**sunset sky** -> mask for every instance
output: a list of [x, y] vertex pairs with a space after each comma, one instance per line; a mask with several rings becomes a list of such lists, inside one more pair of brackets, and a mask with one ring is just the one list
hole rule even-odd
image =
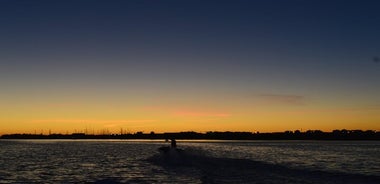
[[56, 133], [92, 131], [96, 133], [106, 130], [117, 133], [122, 129], [129, 132], [218, 131], [257, 131], [264, 132], [317, 129], [328, 131], [335, 129], [364, 129], [380, 130], [380, 62], [376, 59], [380, 54], [380, 1], [364, 0], [251, 0], [208, 1], [202, 0], [132, 0], [128, 1], [116, 0], [0, 0], [0, 134], [13, 133], [46, 133], [50, 131]]

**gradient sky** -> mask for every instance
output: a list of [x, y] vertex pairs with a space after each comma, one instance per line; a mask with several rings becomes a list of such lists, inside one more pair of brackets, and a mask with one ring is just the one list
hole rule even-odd
[[0, 0], [0, 134], [44, 132], [50, 130], [55, 133], [80, 132], [86, 130], [120, 132], [120, 128], [126, 131], [164, 132], [175, 131], [251, 131], [270, 132], [274, 131], [318, 129], [328, 131], [335, 129], [365, 129], [380, 130], [380, 63], [372, 58], [380, 55], [380, 2], [368, 0], [283, 0], [232, 0], [228, 1], [182, 0], [171, 1], [141, 0], [122, 1], [118, 0], [64, 0], [58, 1]]

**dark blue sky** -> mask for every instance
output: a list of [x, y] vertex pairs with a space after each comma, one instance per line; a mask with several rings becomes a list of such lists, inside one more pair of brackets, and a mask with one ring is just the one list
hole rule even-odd
[[152, 99], [180, 99], [184, 97], [194, 99], [210, 98], [209, 94], [223, 94], [221, 98], [243, 98], [262, 94], [293, 95], [316, 99], [317, 103], [328, 104], [332, 99], [337, 106], [354, 106], [359, 104], [371, 106], [380, 104], [379, 92], [380, 65], [371, 59], [380, 54], [380, 2], [368, 0], [291, 0], [287, 1], [269, 0], [251, 1], [245, 0], [215, 1], [196, 0], [180, 1], [133, 0], [129, 1], [67, 0], [58, 1], [0, 0], [0, 84], [4, 93], [0, 99], [33, 98], [40, 95], [40, 99], [53, 94], [53, 99], [58, 99], [62, 96], [75, 95], [78, 91], [98, 97], [112, 96], [119, 97], [126, 94], [131, 96], [144, 94]]
[[122, 78], [126, 76], [137, 77], [151, 75], [156, 79], [163, 77], [190, 80], [189, 78], [207, 77], [211, 80], [231, 80], [237, 82], [263, 79], [277, 81], [276, 79], [300, 80], [305, 77], [312, 82], [316, 77], [329, 83], [329, 78], [337, 78], [348, 85], [357, 80], [370, 80], [379, 76], [374, 68], [378, 66], [371, 62], [371, 58], [379, 54], [380, 37], [378, 33], [380, 26], [379, 2], [375, 1], [217, 1], [60, 1], [12, 1], [2, 0], [0, 8], [1, 69], [2, 75], [11, 75], [15, 82], [27, 75], [27, 80], [34, 78], [44, 78], [54, 74], [60, 75], [75, 74], [73, 78], [92, 78], [94, 73], [106, 77]]

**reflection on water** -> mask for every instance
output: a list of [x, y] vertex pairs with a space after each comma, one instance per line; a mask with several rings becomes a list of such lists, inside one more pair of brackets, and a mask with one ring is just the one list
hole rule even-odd
[[156, 147], [154, 143], [136, 142], [106, 142], [102, 141], [98, 142], [90, 141], [58, 141], [52, 142], [46, 141], [20, 142], [1, 142], [2, 146], [0, 153], [1, 157], [0, 162], [0, 178], [2, 178], [2, 182], [11, 182], [15, 181], [22, 182], [30, 182], [30, 181], [47, 183], [46, 181], [53, 183], [60, 182], [93, 182], [103, 179], [127, 182], [130, 180], [150, 182], [153, 178], [155, 182], [168, 180], [167, 176], [161, 168], [150, 164], [143, 160], [156, 152]]
[[[342, 142], [282, 141], [217, 142], [185, 142], [181, 141], [177, 144], [184, 149], [186, 154], [186, 164], [172, 165], [162, 162], [162, 155], [157, 155], [157, 148], [167, 143], [159, 141], [91, 141], [52, 140], [16, 141], [0, 140], [0, 183], [72, 183], [85, 182], [108, 183], [112, 182], [129, 183], [211, 183], [215, 182], [233, 183], [238, 182], [255, 183], [275, 181], [264, 179], [275, 178], [287, 178], [290, 183], [296, 183], [298, 175], [306, 175], [303, 170], [318, 171], [326, 171], [330, 173], [345, 173], [350, 175], [338, 175], [342, 177], [355, 178], [351, 181], [365, 181], [370, 184], [372, 179], [380, 177], [380, 142]], [[372, 175], [368, 180], [361, 180], [365, 177]], [[328, 174], [322, 174], [325, 178], [331, 176]], [[299, 179], [300, 184], [306, 181]], [[311, 178], [316, 176], [312, 173]], [[288, 175], [292, 175], [291, 179]]]

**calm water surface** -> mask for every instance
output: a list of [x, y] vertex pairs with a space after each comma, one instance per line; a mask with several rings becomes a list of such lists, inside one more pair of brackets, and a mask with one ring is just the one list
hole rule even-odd
[[163, 155], [158, 153], [157, 148], [169, 144], [162, 141], [135, 141], [113, 140], [0, 140], [0, 183], [153, 183], [280, 183], [306, 183], [330, 182], [335, 183], [351, 181], [354, 183], [376, 183], [380, 177], [380, 141], [374, 141], [239, 141], [179, 141], [178, 146], [183, 149], [187, 157], [180, 157], [176, 155]]

